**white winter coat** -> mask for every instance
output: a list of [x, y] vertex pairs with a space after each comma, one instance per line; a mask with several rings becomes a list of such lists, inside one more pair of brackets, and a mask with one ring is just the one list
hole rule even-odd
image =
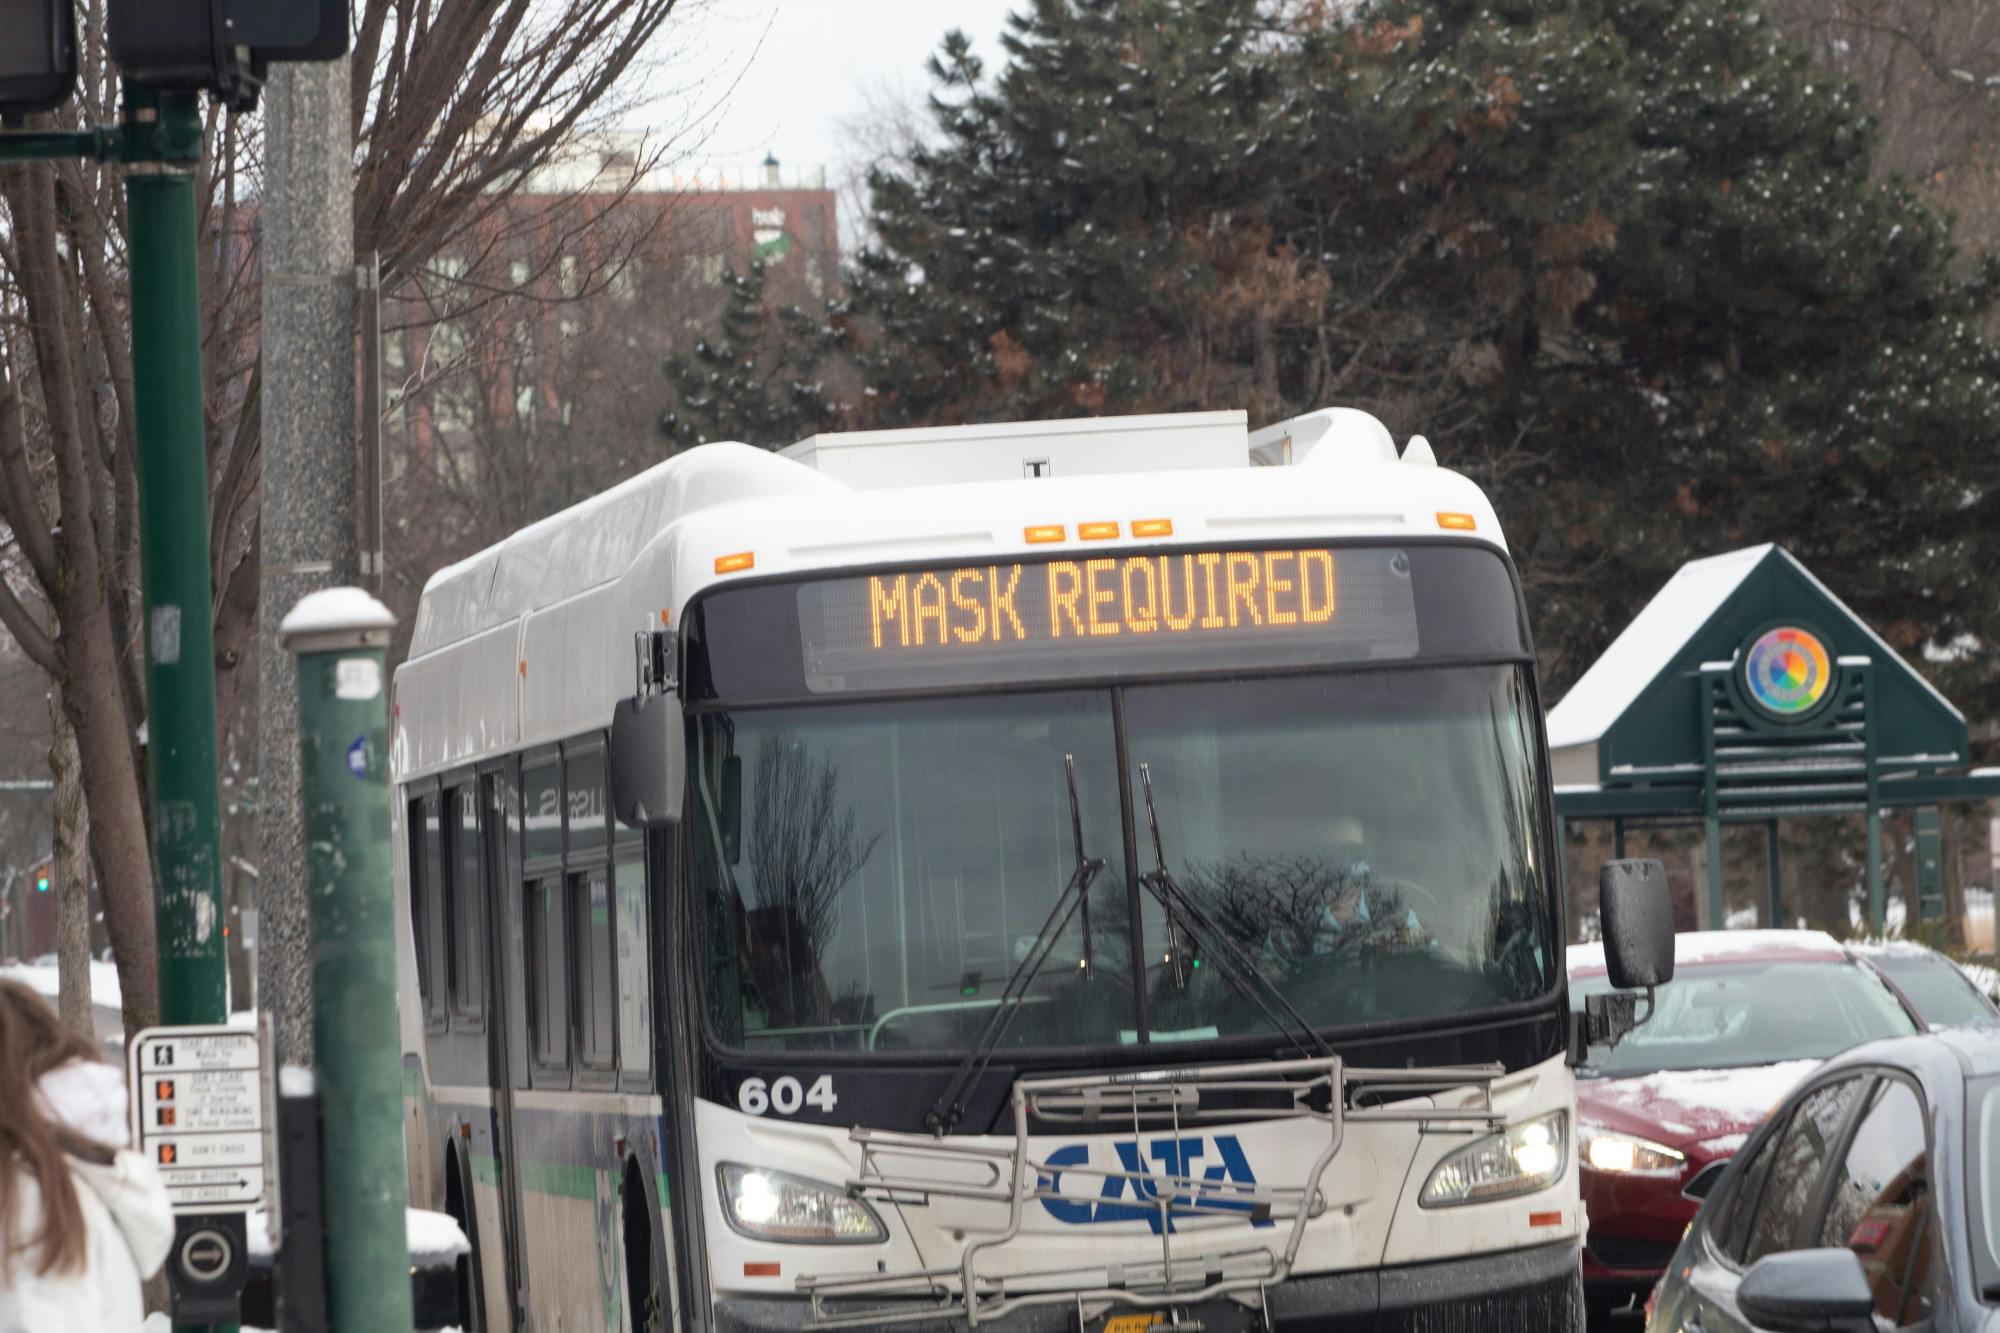
[[[171, 1210], [157, 1173], [145, 1158], [127, 1149], [126, 1089], [120, 1070], [95, 1062], [76, 1062], [49, 1073], [38, 1088], [52, 1115], [78, 1133], [118, 1150], [109, 1164], [68, 1159], [87, 1229], [88, 1263], [81, 1271], [36, 1275], [36, 1252], [15, 1256], [10, 1274], [0, 1274], [0, 1333], [136, 1333], [144, 1320], [140, 1283], [161, 1268], [175, 1232]], [[32, 1173], [23, 1173], [17, 1185], [16, 1215], [6, 1228], [8, 1236], [37, 1235], [41, 1227], [41, 1193]]]

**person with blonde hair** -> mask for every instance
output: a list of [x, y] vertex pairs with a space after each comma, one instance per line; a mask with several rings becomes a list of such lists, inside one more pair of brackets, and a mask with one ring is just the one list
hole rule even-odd
[[39, 994], [17, 981], [0, 979], [0, 1333], [124, 1333], [140, 1329], [145, 1315], [140, 1285], [164, 1263], [175, 1227], [164, 1187], [152, 1165], [128, 1147], [127, 1092], [121, 1071], [104, 1062], [94, 1042], [63, 1027], [53, 1009]]

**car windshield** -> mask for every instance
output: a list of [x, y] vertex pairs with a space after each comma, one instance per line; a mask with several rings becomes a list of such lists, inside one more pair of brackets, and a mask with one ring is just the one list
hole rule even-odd
[[[1613, 1047], [1592, 1045], [1583, 1072], [1597, 1076], [1624, 1077], [1667, 1071], [1755, 1066], [1790, 1060], [1827, 1058], [1858, 1042], [1913, 1032], [1917, 1026], [1893, 995], [1873, 976], [1851, 963], [1801, 960], [1707, 964], [1679, 969], [1671, 982], [1657, 989], [1655, 1014]], [[1588, 997], [1612, 991], [1608, 977], [1600, 975], [1571, 979], [1571, 1008], [1581, 1012]]]
[[1870, 959], [1910, 1001], [1928, 1025], [1937, 1026], [1990, 1022], [1994, 1015], [1969, 978], [1947, 959], [1941, 956], [1918, 954], [1871, 954]]
[[[1072, 761], [1084, 855], [1105, 862], [1027, 991], [1006, 1038], [1011, 1047], [1075, 1047], [1267, 1034], [1286, 1003], [1317, 1028], [1458, 1012], [1545, 995], [1553, 984], [1552, 914], [1531, 698], [1522, 667], [1488, 665], [1183, 682], [1171, 685], [700, 711], [693, 839], [710, 1020], [727, 1045], [760, 1049], [964, 1051], [1078, 870], [1068, 771]], [[1150, 780], [1166, 858], [1166, 884], [1158, 878], [1144, 786]], [[1121, 727], [1131, 770], [1119, 774]]]

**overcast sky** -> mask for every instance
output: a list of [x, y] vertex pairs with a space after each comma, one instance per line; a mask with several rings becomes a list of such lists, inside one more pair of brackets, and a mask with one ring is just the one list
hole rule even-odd
[[948, 29], [965, 28], [991, 70], [1003, 59], [998, 40], [1011, 0], [709, 0], [667, 36], [672, 65], [661, 77], [674, 85], [679, 100], [707, 110], [701, 144], [688, 146], [691, 160], [734, 169], [760, 161], [768, 150], [786, 164], [827, 167], [833, 176], [846, 156], [842, 127], [885, 100], [921, 101], [928, 87], [923, 64]]

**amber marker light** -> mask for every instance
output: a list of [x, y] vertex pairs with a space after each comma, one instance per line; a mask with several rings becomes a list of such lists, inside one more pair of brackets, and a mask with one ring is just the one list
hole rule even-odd
[[1062, 525], [1034, 525], [1024, 529], [1024, 540], [1031, 544], [1038, 544], [1060, 542], [1066, 539], [1066, 528]]
[[1099, 540], [1116, 539], [1119, 535], [1119, 524], [1115, 522], [1094, 522], [1081, 524], [1078, 531], [1080, 540]]
[[1169, 519], [1147, 519], [1132, 521], [1132, 535], [1136, 538], [1146, 538], [1169, 537], [1173, 535], [1173, 522]]
[[1476, 529], [1476, 522], [1472, 515], [1464, 513], [1439, 512], [1436, 516], [1439, 526], [1445, 529], [1470, 531]]
[[727, 574], [752, 569], [755, 564], [755, 552], [741, 552], [717, 557], [714, 564], [716, 574]]
[[778, 1277], [780, 1273], [780, 1264], [776, 1262], [756, 1262], [746, 1261], [743, 1266], [743, 1276], [748, 1277]]
[[1563, 1215], [1560, 1211], [1548, 1211], [1546, 1212], [1534, 1212], [1529, 1215], [1529, 1226], [1534, 1227], [1556, 1226], [1561, 1224]]

